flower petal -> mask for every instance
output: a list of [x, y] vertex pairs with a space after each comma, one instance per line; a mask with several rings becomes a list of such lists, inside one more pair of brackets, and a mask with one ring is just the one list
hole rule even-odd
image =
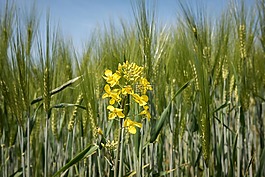
[[121, 112], [117, 112], [118, 117], [120, 118], [124, 118], [126, 116]]
[[116, 115], [115, 113], [109, 113], [108, 119], [109, 117], [109, 119], [113, 119], [117, 116]]
[[115, 108], [111, 105], [110, 105], [106, 107], [108, 108], [107, 109], [111, 111], [114, 111]]
[[102, 98], [106, 98], [110, 96], [106, 93], [105, 92], [102, 96]]
[[141, 97], [143, 101], [148, 102], [148, 96], [146, 95], [142, 95]]
[[129, 133], [134, 134], [136, 134], [136, 128], [133, 126], [131, 126], [128, 128], [129, 132]]
[[148, 110], [149, 108], [150, 107], [146, 105], [142, 107], [145, 109], [143, 110]]
[[146, 114], [146, 110], [144, 110], [140, 112], [139, 115], [145, 115]]
[[109, 104], [112, 105], [115, 103], [115, 98], [114, 100], [113, 98], [109, 100]]
[[105, 75], [107, 76], [111, 76], [112, 75], [112, 71], [107, 69], [106, 71], [105, 69]]
[[105, 91], [109, 94], [111, 91], [110, 87], [107, 83], [104, 88]]
[[134, 126], [136, 126], [140, 128], [142, 128], [142, 124], [137, 122], [134, 122]]
[[125, 120], [124, 123], [124, 127], [126, 127], [128, 129], [129, 133], [134, 134], [136, 133], [136, 129], [135, 126], [139, 127], [140, 129], [142, 126], [142, 124], [131, 120], [131, 118], [130, 120], [129, 118]]
[[129, 123], [130, 119], [126, 119], [124, 122], [124, 127], [126, 127], [130, 126], [130, 121]]

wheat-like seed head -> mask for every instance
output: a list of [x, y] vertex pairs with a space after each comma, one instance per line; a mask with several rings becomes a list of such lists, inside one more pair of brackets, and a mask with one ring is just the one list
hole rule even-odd
[[176, 80], [174, 78], [170, 84], [170, 99], [172, 100], [174, 96], [175, 91], [174, 87], [175, 89], [176, 82], [175, 84]]
[[218, 60], [220, 61], [217, 62], [216, 70], [215, 71], [216, 75], [214, 81], [214, 86], [216, 87], [220, 82], [221, 72], [220, 74], [222, 66], [221, 61], [222, 58]]
[[240, 100], [241, 98], [241, 103], [243, 110], [243, 111], [247, 111], [249, 107], [250, 103], [250, 96], [249, 92], [248, 92], [245, 90], [244, 89], [242, 93], [241, 91], [240, 97], [241, 96]]
[[57, 125], [58, 121], [57, 123], [58, 119], [57, 121], [57, 115], [55, 115], [54, 110], [51, 115], [51, 124], [52, 132], [54, 137], [58, 138], [58, 134]]
[[44, 71], [44, 85], [43, 89], [44, 87], [43, 97], [44, 101], [43, 106], [45, 111], [48, 112], [48, 111], [50, 107], [50, 84], [49, 71], [47, 67], [46, 67]]
[[88, 116], [87, 111], [83, 110], [85, 111], [82, 111], [82, 123], [83, 127], [82, 125], [83, 129], [83, 132], [86, 132], [87, 128], [87, 124]]
[[99, 74], [97, 71], [95, 74], [95, 79], [94, 77], [95, 81], [95, 95], [98, 100], [100, 97], [100, 85], [99, 80], [100, 76], [99, 78]]
[[210, 148], [209, 144], [210, 146], [210, 133], [209, 120], [207, 120], [207, 117], [205, 113], [203, 113], [201, 119], [201, 134], [202, 144], [203, 156], [207, 164], [207, 162], [209, 158]]
[[236, 84], [234, 94], [236, 103], [240, 102], [239, 101], [238, 87]]
[[229, 89], [230, 99], [232, 96], [235, 84], [235, 77], [236, 76], [232, 75], [229, 83]]
[[240, 57], [241, 59], [245, 59], [247, 57], [246, 48], [246, 32], [245, 25], [240, 25], [239, 28], [239, 32], [240, 48]]
[[226, 80], [228, 76], [229, 71], [228, 68], [228, 64], [227, 57], [225, 56], [223, 61], [222, 70], [222, 76], [224, 80]]
[[199, 84], [198, 77], [195, 65], [193, 63], [192, 64], [190, 60], [189, 63], [190, 64], [192, 69], [193, 75], [195, 82], [195, 88], [198, 92], [200, 89], [199, 88]]
[[93, 111], [92, 106], [90, 102], [88, 102], [87, 107], [87, 114], [89, 122], [91, 127], [90, 127], [92, 131], [92, 137], [96, 137], [96, 135], [95, 131], [92, 130], [95, 130], [97, 128], [95, 120]]
[[[74, 109], [71, 116], [70, 120], [68, 124], [68, 131], [72, 131], [74, 126], [75, 120], [77, 115], [77, 111], [78, 107], [74, 107]], [[83, 94], [81, 93], [80, 93], [75, 104], [78, 105], [82, 102], [83, 98]]]

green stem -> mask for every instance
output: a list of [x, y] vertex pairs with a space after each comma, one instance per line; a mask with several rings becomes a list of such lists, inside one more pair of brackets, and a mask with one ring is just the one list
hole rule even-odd
[[120, 150], [120, 156], [119, 171], [119, 177], [122, 177], [123, 167], [123, 161], [122, 163], [123, 159], [123, 149], [124, 145], [123, 147], [124, 137], [124, 128], [122, 127], [123, 123], [123, 119], [121, 119], [121, 132], [120, 147], [121, 145]]
[[139, 152], [138, 161], [138, 166], [139, 176], [140, 176], [144, 175], [141, 173], [143, 173], [142, 166], [142, 151], [143, 137], [142, 139], [143, 135], [143, 131], [140, 131], [141, 135], [140, 136], [140, 142], [139, 149], [138, 154]]
[[25, 177], [26, 173], [25, 172], [25, 156], [23, 151], [24, 147], [23, 136], [23, 129], [21, 125], [18, 126], [18, 131], [20, 140], [20, 144], [21, 156], [21, 160], [22, 158], [21, 162], [22, 164], [21, 163], [22, 167], [23, 177]]
[[45, 134], [45, 145], [44, 143], [45, 157], [44, 172], [44, 177], [48, 177], [48, 113], [46, 113], [46, 119]]
[[117, 172], [122, 169], [119, 169], [119, 160], [121, 160], [120, 157], [120, 153], [121, 155], [120, 151], [121, 147], [122, 131], [123, 119], [120, 119], [120, 124], [119, 133], [118, 142], [117, 153], [115, 161], [114, 172], [114, 177], [118, 177], [119, 173]]
[[28, 114], [27, 118], [28, 116], [27, 123], [27, 176], [30, 177], [30, 118]]
[[100, 150], [98, 150], [97, 162], [98, 164], [98, 171], [99, 177], [103, 177], [102, 176], [101, 170], [102, 171], [100, 158], [101, 154], [100, 155]]

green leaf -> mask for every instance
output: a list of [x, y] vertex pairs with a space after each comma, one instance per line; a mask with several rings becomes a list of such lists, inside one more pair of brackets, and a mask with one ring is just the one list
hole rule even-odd
[[124, 177], [131, 177], [135, 175], [136, 173], [135, 169], [134, 171], [132, 171], [128, 173], [125, 174]]
[[234, 172], [234, 165], [236, 160], [237, 148], [238, 135], [237, 133], [233, 142], [233, 145], [232, 158], [228, 158], [230, 159], [230, 163], [231, 167], [229, 171], [228, 176], [232, 176]]
[[[50, 92], [50, 95], [53, 95], [58, 93], [74, 83], [81, 78], [83, 77], [81, 76], [79, 76], [75, 78], [68, 81], [62, 85], [56, 88]], [[32, 105], [38, 102], [43, 100], [43, 97], [41, 96], [37, 98], [36, 97], [33, 101], [32, 99], [31, 105]]]
[[113, 127], [114, 120], [110, 120], [108, 123], [107, 130], [108, 131], [104, 132], [104, 136], [107, 137], [109, 135], [112, 125]]
[[[20, 168], [15, 172], [11, 175], [8, 177], [19, 177], [23, 175], [23, 168], [22, 167]], [[28, 166], [24, 167], [27, 168], [27, 167]]]
[[77, 107], [81, 109], [86, 110], [87, 108], [83, 106], [77, 104], [65, 103], [61, 103], [51, 106], [49, 110], [48, 111], [48, 120], [50, 117], [52, 109], [57, 108], [55, 109], [59, 109], [69, 107]]
[[54, 105], [49, 109], [56, 108], [61, 108], [72, 107], [76, 107], [80, 108], [84, 110], [86, 110], [86, 107], [76, 104], [66, 103], [61, 103], [59, 104]]
[[222, 109], [228, 106], [229, 104], [230, 106], [230, 102], [225, 102], [225, 103], [221, 105], [221, 106], [214, 110], [214, 112], [217, 112]]
[[189, 86], [191, 82], [193, 82], [194, 79], [191, 79], [191, 80], [185, 83], [175, 94], [172, 99], [173, 102], [173, 99], [177, 96], [185, 89]]
[[171, 103], [175, 97], [181, 93], [185, 88], [187, 88], [193, 79], [187, 82], [176, 92], [171, 101], [166, 108], [162, 113], [160, 118], [157, 122], [155, 128], [151, 133], [150, 143], [153, 143], [155, 141], [163, 126], [165, 121], [169, 116], [170, 109], [171, 107]]
[[53, 175], [53, 177], [57, 176], [61, 173], [68, 169], [69, 168], [73, 165], [80, 161], [85, 157], [92, 155], [98, 148], [98, 146], [94, 145], [90, 145], [78, 154], [64, 166], [58, 171]]
[[171, 101], [166, 108], [162, 113], [160, 118], [157, 122], [154, 130], [150, 132], [152, 133], [151, 134], [150, 143], [153, 143], [156, 139], [160, 132], [163, 126], [166, 119], [167, 118], [169, 117], [169, 113], [171, 106]]
[[264, 176], [264, 172], [265, 160], [265, 149], [263, 149], [262, 152], [260, 159], [260, 162], [259, 167], [257, 171], [256, 177], [263, 176]]

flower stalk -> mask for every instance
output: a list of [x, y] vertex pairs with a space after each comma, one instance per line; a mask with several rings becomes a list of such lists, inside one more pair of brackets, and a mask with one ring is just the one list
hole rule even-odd
[[[110, 70], [106, 69], [103, 77], [107, 83], [104, 87], [105, 92], [101, 98], [109, 98], [109, 104], [106, 108], [109, 110], [108, 119], [113, 120], [119, 121], [119, 130], [117, 151], [114, 164], [114, 177], [119, 177], [123, 176], [123, 159], [124, 151], [123, 153], [124, 141], [124, 137], [126, 133], [136, 134], [138, 128], [142, 128], [142, 123], [136, 121], [136, 117], [139, 116], [143, 118], [151, 119], [150, 112], [149, 112], [147, 91], [152, 89], [150, 84], [143, 74], [143, 67], [139, 67], [134, 63], [130, 63], [127, 61], [122, 64], [119, 64], [117, 69], [114, 73]], [[131, 103], [135, 103], [137, 107], [140, 106], [142, 110], [138, 113], [134, 114], [130, 114], [130, 106], [135, 104]]]

